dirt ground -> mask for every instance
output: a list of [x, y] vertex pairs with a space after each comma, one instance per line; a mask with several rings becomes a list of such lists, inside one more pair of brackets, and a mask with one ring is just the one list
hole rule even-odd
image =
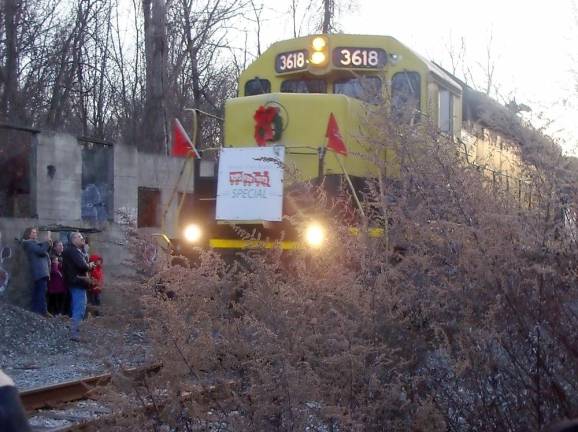
[[126, 293], [127, 281], [110, 287], [109, 295], [103, 296], [103, 304], [99, 309], [100, 316], [89, 315], [82, 325], [81, 330], [82, 342], [75, 342], [70, 339], [69, 330], [70, 320], [67, 316], [43, 317], [18, 307], [0, 302], [0, 368], [13, 378], [17, 386], [21, 390], [77, 379], [84, 376], [103, 373], [115, 368], [137, 366], [153, 362], [146, 341], [144, 329], [138, 318], [138, 303]]

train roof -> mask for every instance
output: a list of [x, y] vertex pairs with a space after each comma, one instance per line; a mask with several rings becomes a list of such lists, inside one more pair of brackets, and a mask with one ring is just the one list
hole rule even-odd
[[[389, 41], [402, 47], [409, 52], [425, 65], [431, 74], [449, 84], [455, 92], [461, 94], [462, 87], [457, 79], [438, 65], [424, 57], [394, 37], [387, 35], [371, 35], [363, 34], [338, 33], [322, 35], [330, 40], [349, 42], [354, 38], [360, 42], [364, 41], [375, 44], [376, 40]], [[274, 51], [285, 49], [289, 46], [298, 45], [303, 46], [314, 37], [319, 35], [313, 34], [311, 35], [278, 41], [271, 44], [264, 54], [269, 50]]]
[[[525, 122], [516, 112], [480, 91], [474, 89], [458, 78], [453, 78], [459, 82], [463, 89], [462, 102], [462, 117], [466, 128], [471, 124], [476, 124], [495, 132], [517, 144], [521, 150], [522, 158], [531, 164], [536, 165], [536, 155], [541, 153], [556, 154], [561, 153], [561, 148], [553, 139]], [[520, 108], [514, 101], [512, 108]]]

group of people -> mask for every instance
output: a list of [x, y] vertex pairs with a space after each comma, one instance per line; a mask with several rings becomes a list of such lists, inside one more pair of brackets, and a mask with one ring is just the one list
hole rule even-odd
[[49, 232], [46, 239], [40, 241], [38, 237], [38, 228], [31, 227], [26, 229], [23, 235], [22, 244], [30, 263], [30, 271], [33, 283], [32, 290], [32, 311], [47, 317], [55, 315], [69, 315], [71, 319], [71, 340], [80, 341], [80, 322], [85, 318], [87, 301], [95, 305], [100, 305], [100, 296], [103, 285], [103, 262], [102, 257], [95, 255], [88, 256], [88, 248], [82, 234], [78, 232], [71, 233], [66, 249], [61, 241], [52, 242]]

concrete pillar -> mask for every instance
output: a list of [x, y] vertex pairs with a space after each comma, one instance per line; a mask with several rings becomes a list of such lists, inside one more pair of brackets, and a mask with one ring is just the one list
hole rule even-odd
[[38, 218], [44, 224], [79, 224], [81, 220], [81, 189], [82, 169], [81, 148], [74, 136], [58, 133], [40, 133], [37, 137], [36, 168], [36, 206]]

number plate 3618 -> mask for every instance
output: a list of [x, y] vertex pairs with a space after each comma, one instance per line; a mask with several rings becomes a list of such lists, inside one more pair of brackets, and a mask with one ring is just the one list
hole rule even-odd
[[283, 73], [306, 69], [307, 65], [307, 50], [299, 50], [301, 51], [296, 51], [280, 53], [276, 58], [275, 67], [277, 73]]
[[335, 67], [350, 68], [379, 69], [386, 65], [387, 59], [387, 55], [385, 51], [379, 48], [362, 48], [338, 47], [333, 50], [333, 62]]

